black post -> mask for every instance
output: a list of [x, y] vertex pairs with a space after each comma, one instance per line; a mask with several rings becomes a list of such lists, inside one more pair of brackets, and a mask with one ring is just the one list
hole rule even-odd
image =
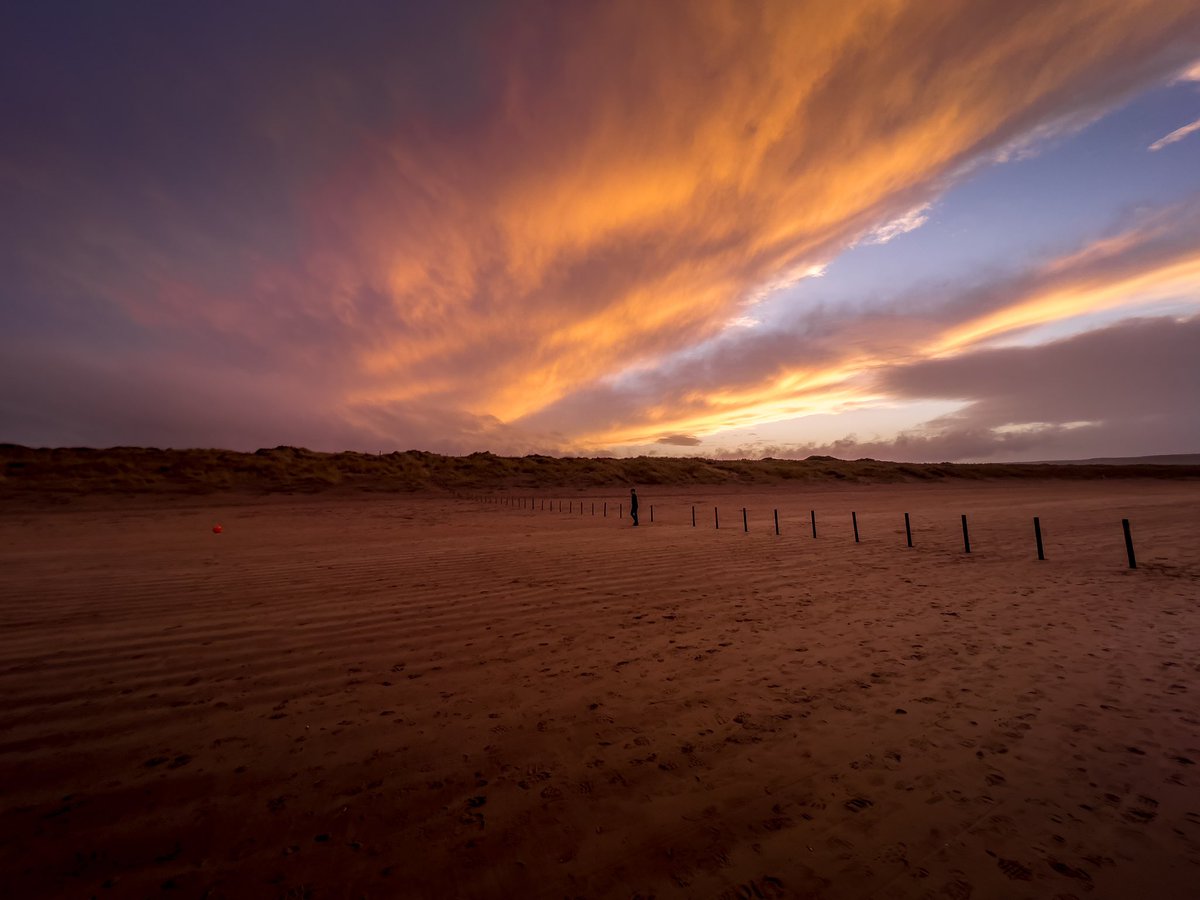
[[854, 535], [854, 539], [856, 543], [860, 542], [856, 513], [852, 511], [852, 520]]
[[904, 513], [907, 547], [912, 548], [913, 546], [909, 513]]
[[650, 522], [653, 523], [654, 521], [654, 508], [652, 504], [650, 506]]
[[719, 529], [719, 521], [718, 508], [714, 505], [714, 525], [715, 529]]
[[811, 524], [812, 536], [815, 540], [817, 536], [817, 532], [815, 516], [815, 510], [810, 510]]
[[967, 518], [965, 514], [961, 514], [961, 518], [964, 548], [964, 552], [968, 554], [971, 552], [968, 529]]
[[1122, 519], [1122, 523], [1129, 566], [1130, 569], [1136, 569], [1137, 565], [1131, 535], [1130, 524], [1128, 519]]
[[623, 503], [619, 503], [619, 518], [623, 518]]
[[603, 504], [603, 517], [607, 517], [607, 503], [606, 500]]
[[744, 532], [748, 533], [748, 529], [747, 512], [746, 508], [743, 508], [743, 516]]
[[545, 511], [545, 502], [544, 497], [541, 501], [541, 511]]
[[692, 527], [695, 528], [696, 526], [696, 520], [695, 507], [693, 504], [692, 509]]
[[1033, 519], [1035, 538], [1038, 557], [1039, 560], [1045, 560], [1042, 535], [1040, 525], [1040, 518], [1035, 516]]
[[775, 532], [777, 536], [780, 534], [778, 514], [778, 510], [776, 508], [774, 511], [774, 516]]

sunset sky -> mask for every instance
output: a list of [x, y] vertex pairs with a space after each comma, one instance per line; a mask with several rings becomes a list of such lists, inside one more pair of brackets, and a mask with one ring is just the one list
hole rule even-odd
[[1200, 5], [1193, 0], [834, 0], [817, 2], [143, 3], [45, 3], [9, 4], [0, 42], [0, 441], [44, 445], [350, 449], [608, 455], [792, 456], [987, 461], [1200, 452]]

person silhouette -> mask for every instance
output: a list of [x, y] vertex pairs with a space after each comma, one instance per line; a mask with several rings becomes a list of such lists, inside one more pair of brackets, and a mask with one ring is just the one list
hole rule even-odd
[[630, 513], [634, 526], [638, 526], [639, 522], [638, 515], [638, 498], [636, 493], [636, 489], [631, 489]]

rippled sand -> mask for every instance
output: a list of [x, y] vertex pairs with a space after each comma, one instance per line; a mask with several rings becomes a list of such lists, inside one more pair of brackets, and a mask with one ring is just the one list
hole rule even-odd
[[[82, 502], [47, 511], [0, 513], [0, 877], [10, 896], [413, 897], [1192, 897], [1200, 876], [1200, 484], [1095, 482], [701, 493], [642, 486], [642, 527], [613, 514], [626, 495], [563, 494], [571, 513], [457, 499], [392, 496]], [[1126, 568], [1121, 518], [1131, 519], [1140, 568]], [[1048, 560], [1036, 560], [1031, 516], [1041, 516]], [[968, 514], [972, 554], [963, 553], [960, 514]], [[903, 512], [911, 513], [915, 548], [905, 547]]]

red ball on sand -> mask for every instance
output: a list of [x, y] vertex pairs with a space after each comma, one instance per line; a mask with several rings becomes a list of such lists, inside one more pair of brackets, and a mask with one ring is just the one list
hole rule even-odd
[[215, 524], [212, 529], [213, 533], [220, 534], [223, 530], [222, 525], [218, 524]]

